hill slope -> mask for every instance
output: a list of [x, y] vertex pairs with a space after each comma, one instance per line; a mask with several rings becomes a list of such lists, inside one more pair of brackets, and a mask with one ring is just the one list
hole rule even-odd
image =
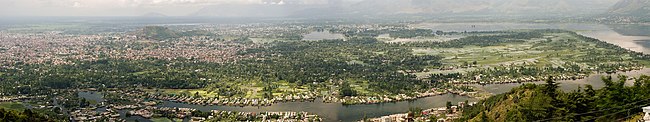
[[639, 16], [646, 16], [650, 15], [650, 0], [621, 0], [621, 1], [617, 3], [613, 6], [610, 8], [609, 13], [615, 15], [620, 15]]
[[443, 14], [456, 15], [484, 15], [509, 16], [513, 15], [532, 16], [546, 16], [550, 15], [557, 16], [562, 16], [605, 13], [612, 4], [616, 3], [616, 0], [364, 0], [359, 2], [343, 4], [329, 3], [331, 4], [315, 4], [311, 5], [299, 4], [256, 4], [234, 5], [226, 5], [208, 6], [191, 15], [198, 16], [240, 17], [285, 17], [289, 16], [294, 17], [333, 16], [384, 16], [404, 14], [439, 15]]
[[[643, 76], [637, 78], [634, 86], [625, 86], [625, 80], [614, 81], [610, 78], [602, 78], [606, 85], [604, 88], [597, 90], [592, 89], [589, 85], [585, 89], [572, 92], [564, 92], [557, 90], [558, 86], [555, 82], [549, 81], [544, 85], [526, 84], [507, 93], [494, 96], [480, 102], [475, 106], [464, 109], [463, 116], [460, 121], [471, 121], [475, 122], [486, 121], [582, 121], [600, 121], [607, 122], [625, 120], [628, 116], [628, 112], [632, 115], [641, 112], [641, 107], [650, 105], [650, 76]], [[627, 79], [625, 76], [619, 79]]]

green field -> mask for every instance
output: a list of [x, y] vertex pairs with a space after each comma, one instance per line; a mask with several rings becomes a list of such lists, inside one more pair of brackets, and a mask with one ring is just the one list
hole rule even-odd
[[24, 105], [22, 104], [24, 103], [14, 102], [1, 102], [0, 104], [0, 108], [2, 108], [10, 110], [18, 111], [22, 111], [26, 109]]
[[[573, 63], [577, 63], [581, 66], [586, 67], [593, 67], [598, 64], [607, 63], [615, 63], [632, 62], [648, 66], [649, 61], [639, 60], [635, 60], [629, 55], [594, 55], [588, 53], [599, 52], [606, 52], [611, 50], [609, 49], [597, 47], [596, 44], [582, 40], [573, 34], [565, 33], [546, 33], [544, 38], [531, 39], [524, 42], [512, 43], [506, 43], [498, 45], [485, 47], [481, 46], [465, 46], [461, 48], [414, 48], [413, 53], [417, 55], [440, 55], [446, 58], [442, 61], [445, 65], [455, 65], [472, 64], [474, 61], [478, 67], [492, 67], [506, 65], [534, 65], [538, 67], [547, 66], [552, 66], [557, 67], [569, 62]], [[428, 72], [431, 73], [458, 72], [464, 72], [467, 70], [473, 70], [476, 68], [463, 68], [450, 71], [446, 71]], [[603, 61], [595, 62], [587, 58], [596, 57]], [[420, 76], [425, 74], [419, 73]]]

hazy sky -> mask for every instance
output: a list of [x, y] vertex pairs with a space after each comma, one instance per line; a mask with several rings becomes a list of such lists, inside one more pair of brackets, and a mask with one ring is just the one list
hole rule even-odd
[[[260, 5], [265, 4], [270, 6], [295, 5], [326, 5], [330, 4], [343, 5], [353, 5], [364, 0], [0, 0], [0, 17], [3, 16], [139, 16], [151, 13], [158, 13], [170, 16], [183, 16], [190, 15], [205, 8], [219, 8], [218, 5], [245, 4], [251, 5], [255, 4]], [[573, 7], [585, 4], [593, 4], [606, 7], [614, 4], [617, 0], [565, 0], [574, 2], [574, 4], [566, 4], [556, 5], [557, 1], [565, 1], [563, 0], [365, 0], [365, 4], [371, 4], [368, 6], [349, 6], [349, 8], [392, 10], [396, 8], [400, 11], [410, 12], [411, 11], [419, 12], [424, 11], [459, 11], [469, 8], [479, 8], [474, 11], [486, 11], [482, 9], [496, 9], [505, 8], [505, 12], [527, 10], [528, 8], [545, 8], [540, 10], [555, 10], [561, 7]], [[551, 4], [537, 4], [546, 2]], [[582, 8], [592, 8], [594, 7], [588, 6]], [[430, 4], [419, 5], [422, 3], [428, 3]], [[266, 9], [260, 9], [262, 13]], [[284, 6], [287, 7], [296, 7], [294, 6]], [[240, 10], [234, 10], [235, 13]], [[539, 10], [533, 9], [534, 12]], [[406, 8], [404, 3], [407, 3]]]
[[137, 16], [152, 12], [160, 13], [172, 16], [180, 16], [187, 15], [200, 9], [206, 6], [214, 5], [233, 4], [273, 4], [277, 5], [286, 4], [326, 4], [331, 1], [344, 1], [348, 2], [361, 1], [359, 0], [0, 0], [0, 16]]

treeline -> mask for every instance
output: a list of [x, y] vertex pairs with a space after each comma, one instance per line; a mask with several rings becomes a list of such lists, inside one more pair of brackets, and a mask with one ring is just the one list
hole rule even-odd
[[454, 40], [441, 42], [418, 42], [404, 43], [401, 45], [412, 47], [428, 47], [451, 48], [460, 48], [471, 45], [484, 47], [489, 46], [494, 46], [499, 45], [504, 43], [523, 42], [530, 39], [535, 38], [541, 38], [544, 36], [543, 33], [552, 32], [551, 30], [546, 31], [536, 30], [535, 31], [517, 32], [513, 32], [510, 34], [483, 35], [479, 36], [471, 36]]
[[[428, 29], [384, 29], [382, 30], [350, 30], [342, 32], [339, 33], [344, 33], [344, 36], [353, 38], [356, 37], [376, 37], [383, 34], [387, 34], [392, 38], [403, 38], [424, 37], [430, 37], [435, 36], [435, 34], [432, 30]], [[338, 31], [335, 30], [334, 32], [338, 32]]]
[[3, 108], [0, 108], [0, 122], [55, 122], [55, 120], [50, 119], [46, 116], [36, 113], [29, 109], [25, 109], [25, 110], [21, 112], [17, 112], [12, 110], [7, 110]]
[[157, 40], [158, 41], [163, 41], [181, 37], [200, 36], [214, 36], [216, 35], [208, 31], [202, 30], [177, 31], [173, 30], [172, 30], [166, 27], [158, 26], [146, 26], [139, 30], [140, 31], [132, 32], [140, 38]]
[[392, 38], [405, 38], [422, 37], [430, 37], [435, 36], [434, 32], [432, 30], [428, 29], [408, 29], [410, 30], [406, 30], [392, 31], [388, 32], [389, 36]]
[[501, 121], [608, 121], [621, 121], [631, 117], [630, 115], [635, 115], [642, 112], [641, 107], [650, 106], [650, 77], [644, 75], [634, 80], [634, 85], [630, 86], [624, 86], [628, 77], [619, 75], [618, 80], [613, 80], [612, 77], [604, 77], [605, 88], [596, 90], [590, 85], [571, 92], [565, 92], [558, 90], [559, 84], [549, 79], [545, 85], [526, 84], [507, 93], [494, 96], [480, 102], [475, 106], [464, 109], [463, 117], [458, 121], [480, 121], [484, 122]]

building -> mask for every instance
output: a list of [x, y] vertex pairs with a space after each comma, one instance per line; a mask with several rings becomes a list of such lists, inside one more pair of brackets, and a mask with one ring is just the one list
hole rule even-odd
[[646, 106], [648, 107], [644, 107], [642, 108], [644, 113], [645, 113], [645, 117], [644, 115], [643, 120], [646, 122], [650, 122], [650, 106]]

